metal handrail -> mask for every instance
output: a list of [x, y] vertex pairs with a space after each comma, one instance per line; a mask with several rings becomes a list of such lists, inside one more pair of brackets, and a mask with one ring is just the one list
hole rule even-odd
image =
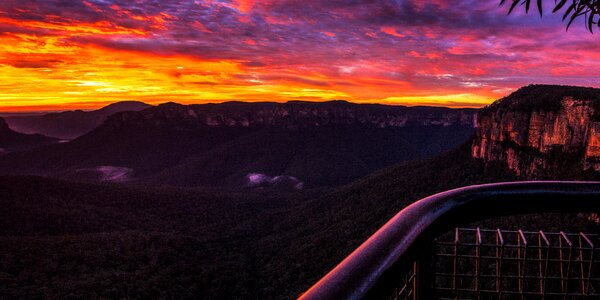
[[377, 294], [377, 289], [387, 289], [391, 287], [395, 270], [409, 254], [420, 250], [415, 248], [436, 235], [452, 228], [457, 224], [508, 215], [533, 213], [600, 212], [600, 182], [530, 181], [474, 185], [451, 190], [427, 197], [412, 204], [399, 212], [373, 235], [307, 291], [299, 298], [304, 300], [315, 299], [363, 299]]

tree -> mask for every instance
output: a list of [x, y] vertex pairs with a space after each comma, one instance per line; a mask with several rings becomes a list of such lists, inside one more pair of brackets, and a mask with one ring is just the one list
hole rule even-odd
[[[552, 13], [556, 13], [566, 8], [562, 18], [564, 22], [568, 18], [567, 30], [576, 18], [583, 17], [584, 19], [586, 28], [591, 32], [593, 32], [593, 27], [596, 26], [600, 27], [598, 20], [598, 16], [600, 16], [600, 0], [555, 0], [555, 5]], [[509, 0], [511, 1], [501, 0], [499, 5], [502, 5], [506, 2], [512, 2], [508, 12], [508, 15], [512, 13], [517, 5], [525, 6], [525, 10], [527, 14], [531, 6], [531, 0]], [[536, 4], [541, 17], [543, 13], [543, 0], [536, 0]]]

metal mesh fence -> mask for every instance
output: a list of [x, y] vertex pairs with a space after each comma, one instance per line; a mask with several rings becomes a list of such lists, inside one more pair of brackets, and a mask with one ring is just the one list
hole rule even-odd
[[518, 298], [559, 299], [600, 298], [600, 269], [595, 246], [598, 236], [594, 234], [536, 231], [538, 232], [522, 231], [457, 228], [449, 241], [447, 236], [438, 238], [436, 242], [434, 286], [438, 298], [459, 299], [513, 299]]
[[467, 228], [457, 228], [451, 233], [439, 237], [434, 241], [435, 252], [431, 260], [431, 270], [419, 273], [416, 263], [411, 263], [404, 277], [400, 279], [392, 299], [415, 299], [417, 294], [422, 294], [415, 282], [423, 280], [429, 283], [425, 288], [432, 288], [426, 294], [439, 299], [600, 299], [600, 261], [596, 245], [600, 244], [599, 235], [579, 232], [555, 232]]

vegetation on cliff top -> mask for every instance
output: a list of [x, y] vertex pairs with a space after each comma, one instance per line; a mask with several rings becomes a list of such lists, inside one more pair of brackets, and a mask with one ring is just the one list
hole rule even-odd
[[489, 115], [494, 112], [513, 111], [527, 111], [525, 112], [540, 110], [557, 112], [561, 107], [561, 102], [565, 97], [569, 97], [579, 100], [591, 100], [595, 111], [600, 111], [600, 89], [587, 87], [568, 86], [556, 85], [529, 85], [521, 88], [507, 96], [500, 99], [482, 109], [479, 114], [481, 116]]

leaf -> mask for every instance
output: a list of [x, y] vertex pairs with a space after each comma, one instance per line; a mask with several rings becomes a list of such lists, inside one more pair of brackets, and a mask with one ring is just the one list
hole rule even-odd
[[568, 30], [573, 21], [579, 16], [580, 16], [581, 11], [583, 10], [584, 6], [581, 6], [573, 13], [567, 25], [566, 31], [567, 30]]
[[576, 14], [573, 14], [573, 15], [568, 23], [567, 28], [566, 26], [566, 30], [568, 30], [570, 26], [576, 17]]
[[543, 13], [542, 8], [542, 0], [538, 0], [537, 3], [538, 9], [540, 16], [541, 17]]
[[562, 20], [564, 21], [568, 16], [570, 13], [575, 7], [575, 3], [573, 3], [567, 10], [563, 16]]
[[529, 0], [525, 0], [526, 9], [526, 13], [530, 12], [529, 11], [531, 1]]
[[553, 13], [554, 13], [561, 9], [564, 5], [565, 3], [566, 5], [567, 0], [561, 0], [558, 4], [557, 3], [555, 7], [552, 12]]
[[510, 8], [508, 14], [511, 14], [514, 9], [519, 2], [519, 0], [513, 0], [513, 3]]
[[587, 21], [588, 30], [591, 32], [589, 33], [593, 33], [593, 22], [594, 24], [593, 20], [594, 15], [591, 11], [590, 14], [588, 17], [588, 23]]

